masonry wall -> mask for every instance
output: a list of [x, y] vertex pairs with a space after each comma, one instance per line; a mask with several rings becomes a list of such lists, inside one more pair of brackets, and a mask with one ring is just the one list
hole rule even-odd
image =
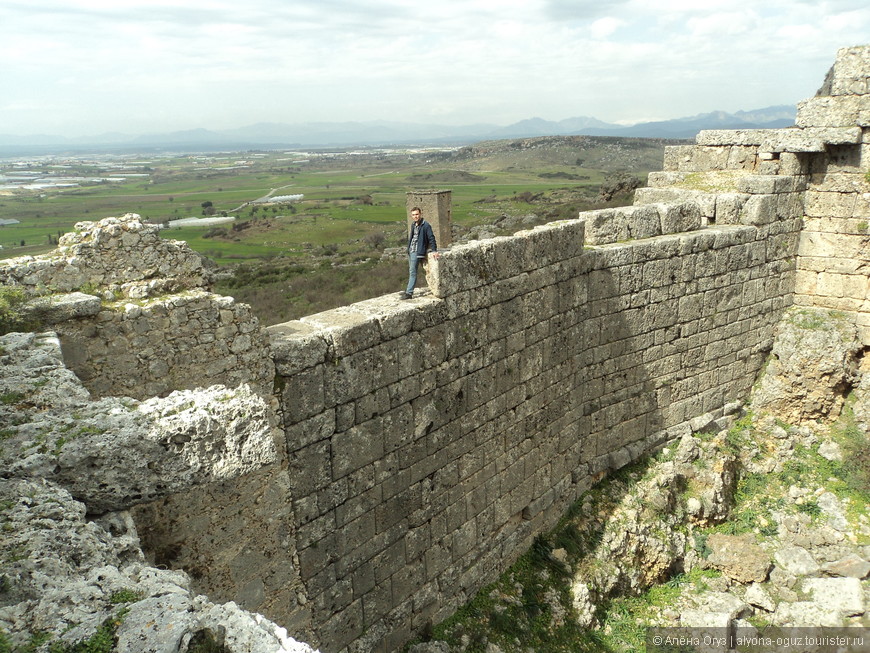
[[234, 387], [246, 382], [260, 395], [271, 395], [275, 368], [270, 357], [265, 330], [246, 304], [201, 290], [193, 290], [169, 296], [134, 301], [122, 300], [99, 304], [93, 313], [53, 325], [60, 337], [65, 361], [94, 396], [128, 396], [141, 399], [167, 394], [172, 391], [221, 384]]
[[832, 146], [812, 159], [810, 180], [806, 196], [806, 210], [799, 252], [795, 303], [834, 309], [848, 313], [857, 325], [864, 345], [870, 347], [870, 50], [870, 49], [870, 48], [842, 48], [818, 96], [799, 103], [796, 124], [803, 128], [859, 128], [860, 136], [851, 142]]
[[[727, 403], [746, 397], [770, 345], [773, 326], [792, 297], [801, 205], [790, 215], [753, 213], [756, 224], [701, 226], [701, 208], [690, 203], [676, 209], [665, 205], [626, 209], [603, 220], [598, 212], [515, 235], [453, 248], [432, 266], [434, 297], [405, 302], [383, 297], [270, 328], [280, 382], [300, 570], [318, 639], [323, 650], [393, 651], [427, 623], [445, 618], [506, 567], [607, 469], [617, 468], [686, 429], [701, 415], [721, 415]], [[667, 234], [589, 247], [585, 231], [605, 222], [624, 222], [623, 229]]]

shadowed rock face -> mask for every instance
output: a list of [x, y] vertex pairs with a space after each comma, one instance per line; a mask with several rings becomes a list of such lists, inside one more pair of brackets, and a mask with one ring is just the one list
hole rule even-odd
[[48, 642], [59, 642], [68, 645], [85, 640], [112, 621], [117, 652], [162, 651], [172, 653], [188, 650], [188, 644], [196, 638], [210, 637], [231, 653], [254, 651], [313, 653], [311, 648], [288, 637], [286, 630], [256, 614], [248, 613], [231, 602], [220, 606], [191, 591], [189, 576], [184, 572], [159, 569], [146, 565], [132, 520], [127, 512], [112, 513], [94, 522], [85, 517], [86, 506], [72, 498], [65, 489], [43, 480], [1, 479], [0, 494], [6, 531], [0, 549], [3, 555], [4, 601], [0, 611], [0, 624], [14, 650], [23, 650], [35, 632], [48, 634]]
[[134, 522], [126, 509], [200, 484], [232, 479], [276, 464], [274, 415], [265, 401], [244, 386], [233, 390], [220, 386], [175, 393], [143, 402], [122, 398], [92, 400], [77, 378], [64, 366], [55, 334], [13, 333], [0, 337], [0, 397], [0, 423], [4, 424], [0, 492], [4, 530], [0, 548], [3, 600], [0, 610], [0, 627], [14, 650], [29, 644], [34, 633], [46, 633], [50, 642], [73, 644], [111, 627], [118, 651], [187, 651], [189, 642], [211, 640], [231, 653], [250, 651], [311, 653], [311, 648], [288, 637], [285, 629], [230, 602], [220, 606], [195, 593], [186, 572], [158, 569], [146, 564]]

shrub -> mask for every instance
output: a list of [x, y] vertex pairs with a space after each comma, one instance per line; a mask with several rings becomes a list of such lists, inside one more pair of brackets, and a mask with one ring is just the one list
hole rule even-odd
[[0, 335], [18, 330], [27, 330], [29, 319], [24, 309], [24, 305], [27, 300], [25, 293], [20, 288], [2, 285], [0, 285]]

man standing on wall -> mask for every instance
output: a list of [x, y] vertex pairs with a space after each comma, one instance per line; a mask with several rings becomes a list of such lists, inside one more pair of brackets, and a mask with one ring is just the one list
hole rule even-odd
[[433, 259], [437, 259], [441, 257], [437, 250], [437, 243], [431, 225], [422, 218], [422, 212], [419, 207], [415, 207], [410, 210], [413, 222], [409, 236], [408, 250], [409, 262], [409, 282], [406, 290], [399, 299], [406, 300], [412, 298], [417, 276], [418, 265], [425, 262], [431, 249]]

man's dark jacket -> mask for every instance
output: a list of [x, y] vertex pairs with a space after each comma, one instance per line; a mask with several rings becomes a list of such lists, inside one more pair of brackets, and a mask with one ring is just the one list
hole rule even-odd
[[[419, 229], [416, 252], [419, 258], [426, 255], [428, 251], [437, 251], [437, 246], [435, 237], [431, 226], [427, 221], [423, 220], [420, 224]], [[409, 235], [408, 246], [409, 250], [413, 237], [414, 224], [412, 223]]]

